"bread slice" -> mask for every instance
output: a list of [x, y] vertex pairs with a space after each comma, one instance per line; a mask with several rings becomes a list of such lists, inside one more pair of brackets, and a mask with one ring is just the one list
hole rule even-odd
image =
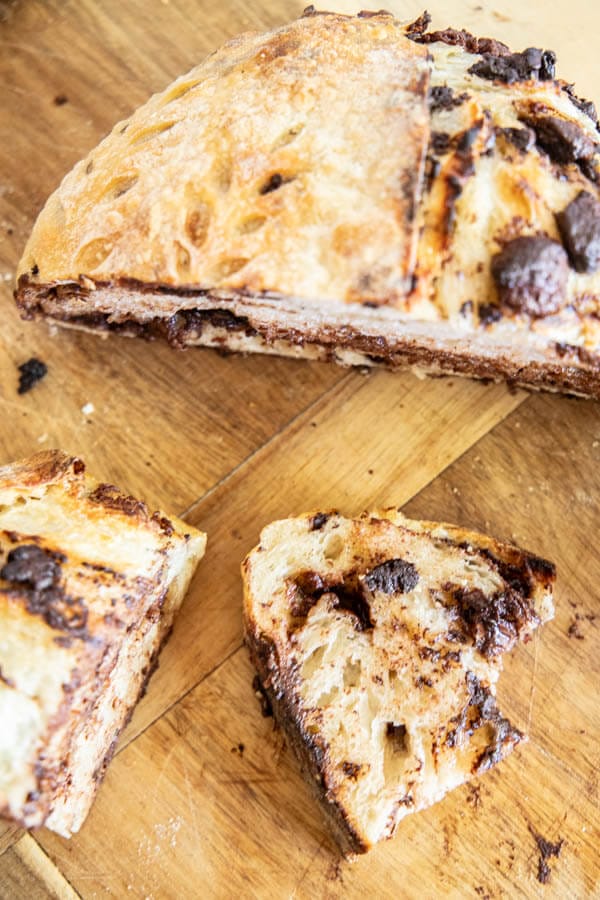
[[578, 99], [568, 84], [555, 78], [555, 54], [533, 49], [514, 54], [502, 43], [454, 30], [429, 32], [427, 16], [407, 26], [386, 13], [318, 14], [310, 7], [301, 19], [266, 34], [248, 33], [233, 39], [125, 120], [64, 179], [39, 216], [19, 266], [16, 299], [25, 317], [44, 316], [64, 326], [168, 339], [175, 347], [202, 345], [364, 365], [411, 366], [418, 370], [507, 380], [527, 386], [600, 397], [600, 209], [597, 118], [592, 103]]
[[552, 592], [554, 565], [514, 546], [450, 525], [408, 520], [393, 508], [351, 520], [336, 513], [315, 513], [273, 523], [262, 531], [260, 542], [243, 563], [245, 638], [262, 687], [310, 782], [317, 791], [333, 831], [344, 853], [365, 852], [379, 841], [392, 836], [403, 817], [441, 800], [448, 791], [491, 768], [525, 738], [500, 712], [495, 702], [495, 685], [502, 667], [502, 655], [553, 615]]
[[129, 718], [152, 673], [196, 565], [204, 552], [206, 536], [182, 521], [159, 512], [151, 514], [144, 503], [86, 475], [83, 461], [57, 450], [40, 453], [26, 460], [0, 469], [0, 814], [28, 828], [44, 825], [66, 837], [80, 829], [115, 748], [117, 737]]

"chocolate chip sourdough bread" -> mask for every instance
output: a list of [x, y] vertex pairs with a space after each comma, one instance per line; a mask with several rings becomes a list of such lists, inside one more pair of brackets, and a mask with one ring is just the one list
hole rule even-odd
[[553, 615], [552, 592], [554, 565], [514, 546], [451, 525], [411, 521], [392, 509], [354, 519], [346, 519], [336, 513], [319, 513], [273, 523], [262, 531], [260, 542], [243, 563], [245, 637], [262, 686], [307, 776], [320, 798], [333, 832], [344, 852], [364, 852], [383, 839], [391, 837], [403, 817], [439, 801], [450, 790], [501, 761], [525, 736], [500, 713], [495, 700], [495, 685], [502, 667], [502, 655]]
[[308, 9], [301, 19], [267, 34], [249, 33], [235, 38], [119, 124], [64, 180], [40, 214], [19, 267], [16, 299], [25, 317], [44, 316], [65, 326], [166, 339], [176, 346], [204, 345], [366, 365], [411, 366], [423, 371], [509, 380], [526, 386], [600, 397], [600, 217], [598, 124], [593, 104], [579, 99], [568, 84], [555, 78], [555, 54], [533, 48], [514, 54], [502, 43], [455, 30], [429, 31], [427, 15], [407, 26], [384, 12], [345, 16]]
[[0, 814], [28, 827], [44, 825], [66, 837], [81, 828], [120, 734], [155, 667], [194, 570], [205, 549], [205, 535], [177, 519], [149, 511], [145, 504], [89, 477], [82, 461], [59, 451], [42, 452], [22, 462], [0, 468]]

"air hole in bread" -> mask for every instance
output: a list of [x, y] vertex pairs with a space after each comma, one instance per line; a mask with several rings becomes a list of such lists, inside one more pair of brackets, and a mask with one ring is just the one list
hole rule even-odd
[[132, 174], [117, 177], [108, 184], [100, 196], [100, 200], [107, 198], [111, 200], [116, 199], [123, 195], [133, 188], [139, 179], [139, 174]]
[[335, 560], [340, 556], [344, 548], [344, 542], [341, 536], [337, 534], [332, 534], [327, 540], [324, 546], [324, 557], [328, 560]]
[[188, 213], [186, 220], [185, 229], [187, 235], [194, 246], [200, 248], [206, 241], [210, 225], [212, 212], [210, 206], [203, 202], [198, 202]]
[[305, 680], [312, 677], [316, 671], [320, 668], [324, 658], [326, 648], [323, 646], [318, 646], [306, 659], [302, 666], [301, 677]]
[[225, 258], [213, 269], [212, 280], [217, 283], [241, 270], [250, 261], [246, 258], [239, 258]]
[[398, 781], [405, 771], [410, 753], [410, 738], [405, 725], [400, 723], [389, 722], [385, 724], [383, 755], [383, 763], [384, 777], [387, 786], [391, 782]]
[[284, 131], [274, 143], [272, 147], [273, 150], [286, 146], [293, 142], [303, 129], [305, 124], [300, 123]]
[[190, 252], [179, 242], [175, 240], [174, 245], [176, 253], [176, 265], [179, 275], [184, 277], [189, 274], [190, 266]]
[[337, 685], [333, 685], [330, 689], [319, 696], [316, 702], [317, 708], [325, 708], [332, 704], [336, 700], [340, 693], [340, 689]]
[[92, 271], [103, 263], [112, 251], [114, 244], [113, 240], [109, 238], [99, 238], [89, 242], [81, 248], [77, 256], [77, 264], [79, 269], [84, 273]]
[[266, 221], [266, 216], [251, 216], [240, 223], [238, 227], [238, 232], [243, 235], [246, 234], [250, 234], [255, 232], [262, 228]]
[[360, 679], [362, 668], [360, 660], [348, 659], [345, 665], [343, 673], [343, 682], [345, 688], [350, 688], [357, 687], [360, 683]]
[[202, 81], [196, 80], [191, 82], [187, 82], [176, 86], [164, 97], [163, 104], [166, 105], [181, 98], [199, 85]]
[[284, 175], [279, 172], [275, 172], [264, 182], [259, 189], [259, 194], [264, 195], [270, 193], [279, 189], [281, 186], [294, 180], [294, 176]]
[[214, 167], [213, 168], [213, 176], [216, 187], [220, 192], [225, 193], [230, 189], [233, 176], [233, 170], [231, 160], [225, 157], [223, 158], [218, 158]]
[[161, 123], [154, 125], [140, 131], [133, 135], [130, 141], [130, 146], [136, 146], [144, 143], [170, 130], [176, 124], [175, 120], [170, 122]]

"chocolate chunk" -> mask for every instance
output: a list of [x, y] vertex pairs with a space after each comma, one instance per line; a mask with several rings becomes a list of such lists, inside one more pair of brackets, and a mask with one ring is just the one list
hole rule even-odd
[[501, 304], [517, 311], [526, 313], [539, 318], [556, 312], [565, 304], [568, 274], [568, 257], [562, 246], [557, 242], [543, 236], [527, 236], [517, 238], [507, 243], [503, 250], [492, 258], [491, 272], [497, 288]]
[[368, 589], [373, 592], [377, 591], [387, 594], [408, 592], [414, 589], [419, 580], [419, 574], [413, 564], [401, 559], [391, 559], [373, 568], [365, 577], [365, 583]]
[[588, 136], [579, 124], [548, 114], [539, 114], [535, 113], [523, 114], [519, 117], [534, 130], [538, 146], [547, 153], [554, 162], [561, 164], [576, 163], [580, 165], [592, 160], [598, 148], [594, 141]]
[[47, 365], [36, 357], [32, 357], [24, 363], [18, 366], [19, 372], [19, 379], [18, 394], [25, 394], [40, 380], [47, 374]]
[[464, 92], [457, 96], [449, 86], [445, 85], [441, 86], [433, 86], [430, 91], [429, 96], [429, 104], [432, 112], [439, 110], [447, 110], [459, 106], [468, 99], [469, 95]]
[[491, 53], [483, 53], [483, 59], [470, 67], [467, 72], [488, 80], [497, 80], [508, 84], [528, 80], [552, 80], [555, 76], [556, 55], [551, 51], [543, 51], [537, 48], [529, 48], [520, 53], [503, 54], [499, 56]]
[[64, 94], [59, 94], [55, 96], [53, 101], [56, 106], [62, 106], [68, 103], [68, 97]]
[[568, 253], [573, 268], [578, 272], [589, 273], [597, 271], [600, 266], [600, 202], [590, 193], [586, 191], [581, 191], [556, 218], [563, 242]]
[[535, 132], [531, 129], [527, 127], [520, 128], [512, 127], [499, 128], [499, 131], [507, 140], [521, 151], [526, 152], [530, 150], [535, 143]]
[[0, 571], [0, 577], [8, 581], [24, 583], [33, 590], [43, 590], [56, 584], [60, 578], [61, 571], [60, 564], [55, 555], [48, 552], [33, 543], [16, 547], [8, 555], [6, 564]]

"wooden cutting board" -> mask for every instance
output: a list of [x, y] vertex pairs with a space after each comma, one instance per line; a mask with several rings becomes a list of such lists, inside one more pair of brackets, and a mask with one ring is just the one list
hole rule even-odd
[[[222, 357], [211, 351], [175, 352], [162, 345], [64, 332], [20, 321], [12, 304], [12, 278], [20, 252], [42, 202], [68, 169], [148, 96], [240, 30], [272, 27], [300, 14], [302, 3], [189, 0], [0, 0], [0, 414], [0, 463], [57, 445], [85, 457], [91, 471], [208, 530], [209, 545], [158, 671], [124, 738], [81, 834], [66, 842], [44, 829], [31, 834], [0, 824], [0, 897], [180, 898], [197, 897], [600, 897], [600, 705], [600, 556], [596, 548], [600, 481], [600, 405], [452, 379], [419, 381], [414, 376], [359, 372], [270, 358]], [[558, 563], [557, 616], [528, 646], [519, 647], [508, 659], [498, 695], [505, 712], [531, 739], [493, 773], [402, 824], [395, 839], [353, 863], [339, 859], [280, 734], [261, 715], [251, 687], [252, 672], [241, 641], [239, 564], [267, 521], [316, 506], [337, 507], [348, 513], [391, 503], [405, 506], [409, 515], [445, 519], [515, 540]], [[436, 26], [451, 24], [499, 38], [520, 49], [533, 44], [558, 50], [561, 72], [587, 97], [597, 89], [597, 36], [600, 14], [588, 0], [497, 0], [497, 6], [465, 0], [430, 3]], [[29, 394], [17, 395], [17, 365], [34, 355], [46, 361], [50, 373]], [[546, 884], [541, 882], [539, 836], [562, 847], [549, 860]], [[387, 3], [400, 18], [414, 18], [423, 10], [417, 1]], [[360, 7], [340, 0], [338, 10], [352, 13]]]

